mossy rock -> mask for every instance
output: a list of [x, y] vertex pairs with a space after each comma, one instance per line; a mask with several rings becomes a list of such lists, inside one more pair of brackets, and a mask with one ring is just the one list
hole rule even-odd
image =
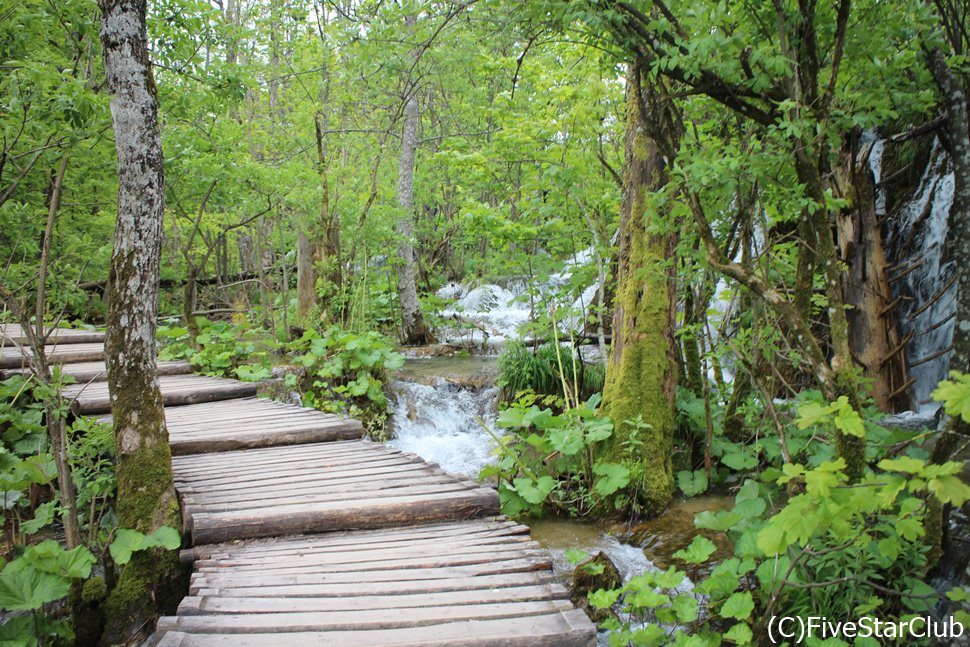
[[578, 565], [573, 574], [573, 579], [570, 594], [571, 601], [579, 608], [583, 609], [593, 622], [600, 623], [611, 617], [612, 613], [610, 609], [598, 609], [589, 605], [588, 594], [600, 589], [610, 590], [619, 588], [622, 584], [622, 578], [614, 563], [604, 552], [600, 551], [597, 555]]

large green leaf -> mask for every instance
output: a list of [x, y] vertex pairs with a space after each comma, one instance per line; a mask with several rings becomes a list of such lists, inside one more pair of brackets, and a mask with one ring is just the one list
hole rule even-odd
[[162, 527], [148, 535], [132, 529], [120, 529], [116, 532], [114, 540], [108, 548], [115, 563], [122, 565], [129, 562], [133, 553], [142, 550], [153, 548], [164, 548], [168, 550], [177, 549], [181, 543], [178, 531], [169, 527]]
[[600, 496], [609, 496], [625, 486], [629, 483], [630, 475], [630, 470], [626, 467], [622, 465], [613, 463], [596, 463], [593, 467], [593, 473], [598, 477], [595, 482], [594, 489]]
[[64, 576], [43, 572], [30, 567], [18, 568], [12, 568], [15, 562], [6, 566], [0, 574], [0, 607], [13, 611], [28, 611], [40, 608], [43, 605], [60, 599], [66, 596], [70, 589], [70, 580]]
[[703, 562], [709, 558], [716, 550], [716, 545], [711, 541], [702, 535], [697, 535], [688, 547], [672, 554], [673, 558], [682, 560], [687, 563], [694, 564], [698, 564]]

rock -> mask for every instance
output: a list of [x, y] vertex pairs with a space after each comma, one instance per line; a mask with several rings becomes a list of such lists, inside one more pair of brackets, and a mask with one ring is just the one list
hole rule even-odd
[[622, 579], [616, 566], [605, 552], [600, 551], [597, 555], [578, 565], [573, 574], [573, 579], [570, 594], [571, 601], [585, 612], [594, 623], [601, 623], [613, 615], [610, 609], [598, 609], [590, 605], [588, 599], [588, 593], [601, 589], [609, 590], [619, 588], [622, 584]]

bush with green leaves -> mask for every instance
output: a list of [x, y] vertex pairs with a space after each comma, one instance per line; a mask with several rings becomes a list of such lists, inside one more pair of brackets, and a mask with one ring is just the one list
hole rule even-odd
[[[733, 509], [696, 515], [696, 528], [725, 534], [733, 544], [734, 555], [718, 564], [688, 592], [682, 587], [687, 574], [677, 567], [635, 578], [619, 589], [590, 593], [590, 605], [615, 612], [606, 623], [612, 645], [753, 644], [763, 640], [771, 616], [875, 617], [901, 620], [928, 613], [942, 598], [925, 580], [927, 568], [927, 511], [929, 499], [957, 506], [970, 499], [970, 488], [960, 478], [961, 462], [929, 463], [925, 450], [912, 444], [875, 445], [874, 463], [859, 482], [849, 483], [843, 460], [831, 457], [831, 440], [836, 432], [866, 435], [874, 426], [840, 399], [832, 403], [804, 402], [789, 430], [810, 431], [819, 440], [789, 453], [795, 460], [764, 469], [756, 478], [746, 479], [738, 491]], [[965, 387], [953, 382], [938, 389], [949, 412], [970, 412], [970, 380], [964, 380]], [[713, 542], [699, 534], [690, 545], [673, 556], [685, 564], [706, 563], [716, 550]], [[954, 601], [968, 597], [961, 590], [949, 594]], [[858, 639], [856, 645], [878, 645], [874, 640]]]
[[292, 362], [307, 369], [302, 379], [292, 374], [287, 376], [289, 386], [299, 389], [305, 405], [324, 411], [345, 414], [359, 418], [373, 436], [382, 438], [387, 414], [387, 401], [383, 393], [383, 386], [387, 378], [387, 371], [402, 367], [405, 358], [395, 351], [395, 342], [375, 332], [354, 333], [335, 326], [321, 334], [313, 330], [306, 331], [302, 337], [291, 345], [296, 354]]
[[[32, 647], [38, 645], [61, 644], [75, 639], [69, 621], [55, 617], [51, 612], [53, 605], [67, 597], [73, 581], [89, 579], [96, 560], [95, 555], [84, 545], [67, 551], [55, 539], [46, 541], [24, 547], [20, 555], [5, 565], [0, 573], [0, 608], [14, 614], [0, 628], [0, 644], [10, 647]], [[148, 535], [129, 529], [117, 529], [109, 549], [115, 564], [121, 566], [130, 561], [133, 552], [155, 548], [175, 550], [182, 544], [178, 531], [169, 527], [163, 527]]]
[[259, 381], [270, 376], [270, 351], [275, 344], [267, 331], [253, 327], [244, 320], [235, 323], [211, 321], [197, 316], [196, 321], [201, 333], [193, 340], [189, 328], [178, 326], [159, 326], [158, 337], [163, 342], [159, 354], [159, 360], [186, 359], [201, 372], [207, 375], [226, 377], [234, 377], [243, 381]]
[[594, 447], [613, 435], [614, 428], [612, 420], [595, 412], [601, 398], [598, 394], [577, 406], [567, 407], [558, 415], [550, 407], [540, 408], [537, 402], [562, 405], [562, 401], [554, 396], [541, 397], [534, 393], [525, 392], [498, 416], [497, 424], [510, 432], [497, 439], [498, 461], [482, 470], [482, 477], [497, 477], [503, 512], [510, 515], [538, 514], [545, 510], [572, 516], [583, 516], [605, 508], [602, 504], [629, 482], [631, 471], [625, 464], [594, 461]]

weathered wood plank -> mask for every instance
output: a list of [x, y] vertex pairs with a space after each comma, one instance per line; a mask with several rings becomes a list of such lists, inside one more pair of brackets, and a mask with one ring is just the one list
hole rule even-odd
[[[257, 385], [253, 383], [246, 383], [235, 380], [192, 375], [160, 376], [159, 382], [165, 406], [173, 406], [256, 395]], [[76, 414], [90, 415], [110, 412], [110, 403], [107, 382], [94, 382], [89, 384], [73, 385], [63, 388], [64, 397], [74, 401], [72, 407]]]
[[540, 615], [570, 610], [572, 604], [567, 600], [540, 600], [536, 601], [411, 608], [387, 608], [378, 613], [367, 610], [351, 610], [336, 612], [285, 612], [254, 614], [226, 614], [184, 615], [159, 619], [159, 630], [193, 630], [208, 633], [252, 633], [264, 631], [336, 631], [378, 629], [393, 629], [441, 623], [446, 621], [479, 620]]
[[[45, 346], [45, 353], [50, 364], [63, 364], [75, 362], [85, 362], [100, 361], [104, 359], [104, 348], [102, 343], [58, 343]], [[7, 346], [0, 348], [0, 369], [20, 369], [29, 368], [29, 358], [32, 354], [30, 350], [21, 346]]]
[[362, 647], [383, 646], [390, 647], [412, 645], [514, 647], [589, 647], [595, 644], [596, 630], [580, 610], [569, 610], [549, 614], [491, 620], [473, 620], [431, 624], [420, 627], [405, 627], [382, 630], [272, 633], [232, 634], [211, 632], [203, 633], [189, 633], [182, 629], [176, 630], [163, 629], [158, 647], [263, 647], [267, 645], [282, 647]]
[[471, 590], [413, 594], [333, 597], [296, 597], [250, 598], [207, 596], [191, 596], [184, 598], [178, 609], [178, 615], [184, 615], [292, 612], [329, 612], [410, 608], [539, 600], [568, 598], [568, 592], [561, 584], [543, 584], [530, 586], [475, 589]]
[[[104, 343], [104, 332], [80, 329], [56, 328], [52, 330], [44, 330], [47, 337], [47, 343]], [[27, 338], [20, 324], [0, 324], [0, 341], [6, 340], [5, 346], [14, 343], [22, 345], [27, 343]]]
[[324, 535], [296, 536], [283, 537], [270, 540], [238, 541], [225, 544], [200, 545], [182, 552], [191, 554], [188, 561], [214, 558], [220, 556], [271, 556], [278, 558], [293, 554], [302, 554], [309, 550], [345, 550], [348, 544], [365, 548], [370, 545], [448, 541], [461, 541], [493, 537], [528, 538], [528, 527], [501, 517], [476, 520], [472, 522], [461, 522], [408, 526], [370, 531], [331, 532]]
[[302, 505], [279, 506], [249, 512], [197, 513], [186, 515], [185, 524], [195, 543], [210, 543], [237, 539], [347, 529], [363, 529], [394, 525], [402, 525], [459, 519], [498, 514], [499, 504], [497, 493], [492, 488], [480, 488], [429, 495], [404, 496], [346, 501], [330, 504], [318, 503]]
[[[79, 383], [101, 381], [106, 379], [106, 369], [103, 361], [62, 364], [62, 374], [73, 377]], [[158, 375], [172, 375], [187, 374], [192, 372], [192, 366], [186, 361], [159, 361], [158, 366]], [[19, 374], [26, 375], [32, 372], [29, 366], [3, 371], [4, 377]]]
[[230, 597], [253, 597], [257, 598], [276, 597], [350, 597], [362, 595], [395, 596], [407, 594], [425, 594], [539, 585], [552, 582], [553, 576], [551, 571], [533, 569], [494, 574], [450, 578], [346, 583], [332, 582], [309, 584], [271, 584], [226, 584], [216, 588], [207, 588], [204, 581], [190, 583], [190, 595], [225, 598]]

